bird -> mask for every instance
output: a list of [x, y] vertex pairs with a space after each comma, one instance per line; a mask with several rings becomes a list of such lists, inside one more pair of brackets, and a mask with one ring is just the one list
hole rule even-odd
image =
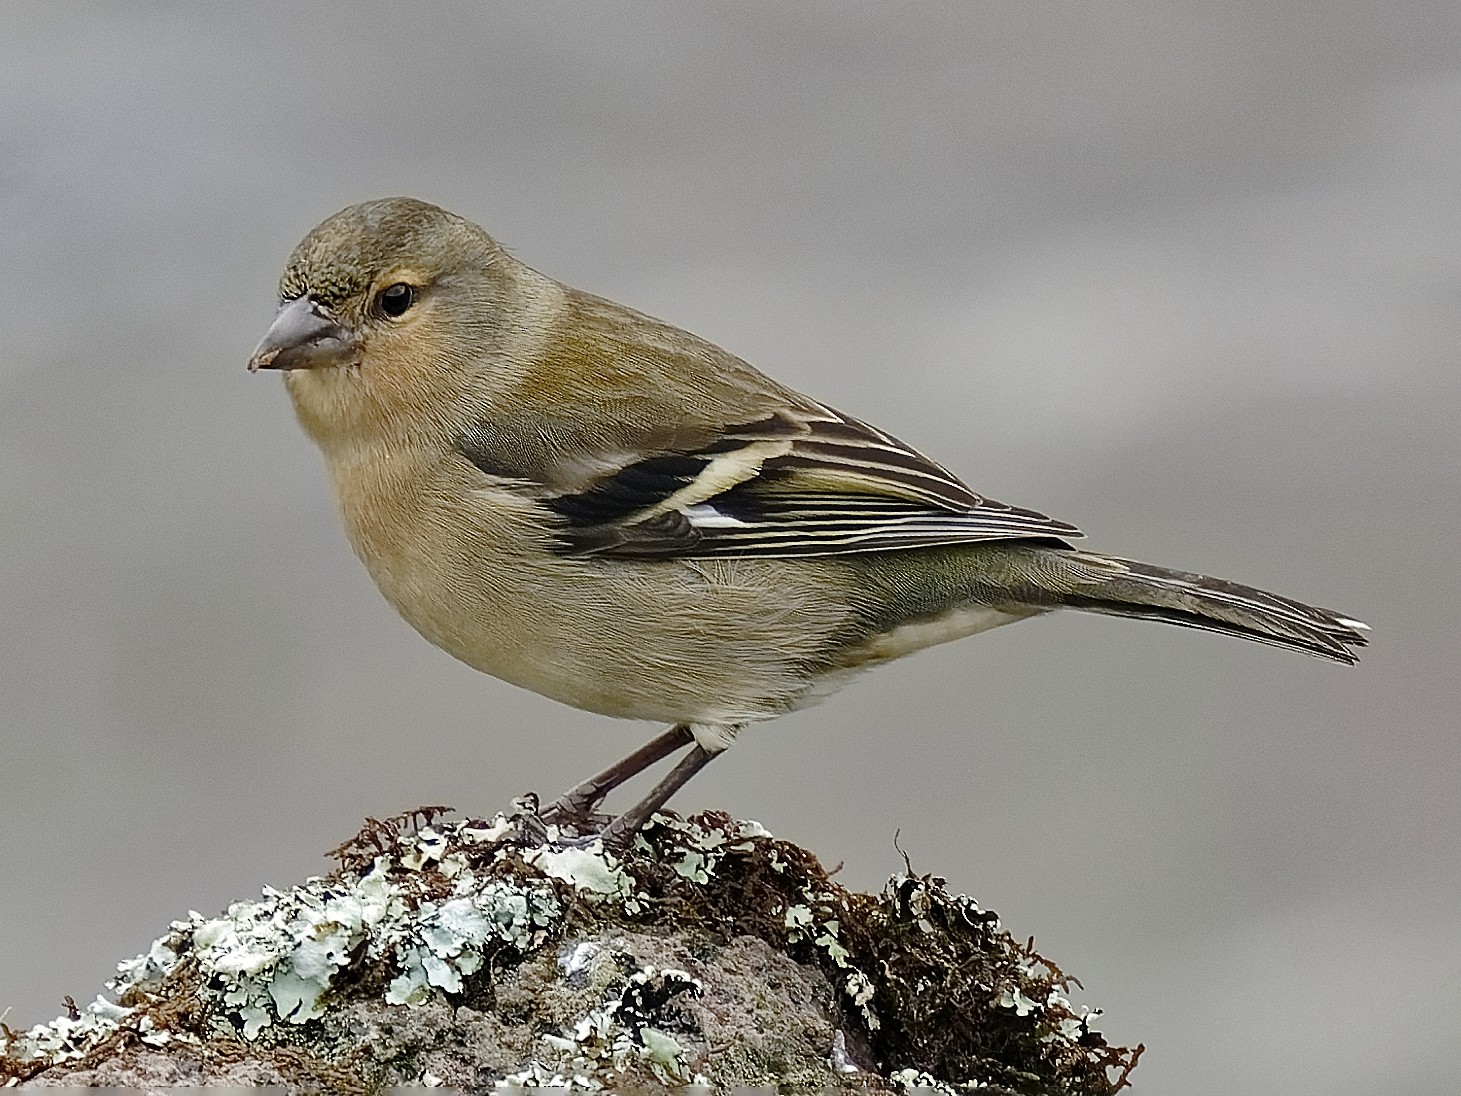
[[[321, 451], [350, 543], [385, 598], [424, 638], [475, 669], [591, 713], [670, 725], [641, 749], [575, 786], [539, 811], [540, 818], [611, 845], [631, 838], [691, 777], [728, 748], [742, 728], [817, 702], [871, 667], [943, 643], [1065, 608], [1204, 629], [1353, 664], [1369, 626], [1343, 614], [1233, 582], [1080, 549], [1076, 526], [977, 494], [952, 472], [889, 433], [779, 383], [728, 351], [669, 323], [564, 284], [525, 265], [473, 221], [416, 198], [394, 197], [355, 204], [323, 220], [293, 250], [278, 281], [278, 313], [248, 362], [250, 371], [280, 370], [300, 426]], [[610, 820], [596, 812], [612, 789], [683, 749], [685, 754], [639, 802]]]

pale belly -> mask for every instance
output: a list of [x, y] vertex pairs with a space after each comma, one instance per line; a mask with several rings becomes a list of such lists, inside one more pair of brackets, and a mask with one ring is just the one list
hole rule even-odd
[[576, 707], [616, 717], [704, 724], [738, 724], [768, 718], [800, 705], [821, 669], [834, 636], [844, 630], [850, 613], [816, 569], [770, 560], [631, 561], [559, 556], [550, 550], [531, 513], [497, 500], [489, 510], [479, 498], [468, 521], [434, 507], [418, 507], [409, 526], [346, 520], [353, 544], [385, 597], [423, 637], [479, 671]]

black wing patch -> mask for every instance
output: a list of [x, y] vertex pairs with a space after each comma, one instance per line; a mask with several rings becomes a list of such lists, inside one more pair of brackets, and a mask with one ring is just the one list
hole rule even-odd
[[570, 525], [585, 528], [625, 521], [635, 515], [654, 508], [693, 483], [714, 458], [709, 455], [687, 454], [671, 454], [650, 458], [624, 467], [580, 493], [559, 496], [546, 500], [545, 505], [568, 520]]

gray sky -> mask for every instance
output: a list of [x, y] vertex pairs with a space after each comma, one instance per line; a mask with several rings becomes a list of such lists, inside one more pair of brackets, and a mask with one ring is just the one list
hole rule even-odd
[[271, 317], [278, 268], [301, 234], [345, 203], [400, 192], [436, 201], [481, 222], [533, 266], [711, 337], [785, 381], [907, 438], [990, 495], [1080, 524], [1094, 548], [1256, 583], [1368, 619], [1376, 640], [1357, 669], [1189, 631], [1067, 614], [945, 647], [881, 670], [818, 708], [751, 731], [676, 802], [753, 816], [873, 889], [901, 864], [891, 838], [1082, 978], [1113, 1040], [1147, 1042], [1137, 1093], [1427, 1096], [1461, 1087], [1448, 1001], [1461, 971], [1461, 685], [1455, 641], [1461, 556], [1461, 8], [1454, 3], [1044, 4], [577, 4], [329, 7], [4, 5], [0, 65], [0, 1001], [13, 1028], [54, 1016], [65, 993], [84, 1000], [172, 919], [313, 874], [362, 817], [434, 802], [487, 813], [528, 787], [551, 794], [640, 743], [652, 728], [593, 718], [475, 674], [417, 638], [381, 601], [339, 532], [318, 458], [298, 431], [276, 377], [249, 377], [243, 363]]

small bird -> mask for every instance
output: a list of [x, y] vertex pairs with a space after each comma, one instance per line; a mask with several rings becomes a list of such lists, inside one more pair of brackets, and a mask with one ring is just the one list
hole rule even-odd
[[685, 746], [691, 749], [645, 798], [598, 832], [606, 842], [624, 841], [745, 727], [818, 701], [873, 664], [1064, 607], [1217, 631], [1352, 664], [1368, 626], [1346, 616], [1236, 583], [1075, 549], [1075, 526], [977, 495], [952, 473], [893, 436], [784, 386], [723, 349], [668, 323], [560, 283], [522, 264], [475, 223], [418, 199], [388, 198], [351, 206], [321, 222], [294, 250], [279, 281], [279, 311], [248, 367], [281, 370], [301, 426], [323, 453], [351, 544], [387, 600], [426, 639], [476, 669], [586, 711], [672, 725], [639, 751], [578, 785], [539, 813], [589, 835], [596, 810], [610, 790]]

